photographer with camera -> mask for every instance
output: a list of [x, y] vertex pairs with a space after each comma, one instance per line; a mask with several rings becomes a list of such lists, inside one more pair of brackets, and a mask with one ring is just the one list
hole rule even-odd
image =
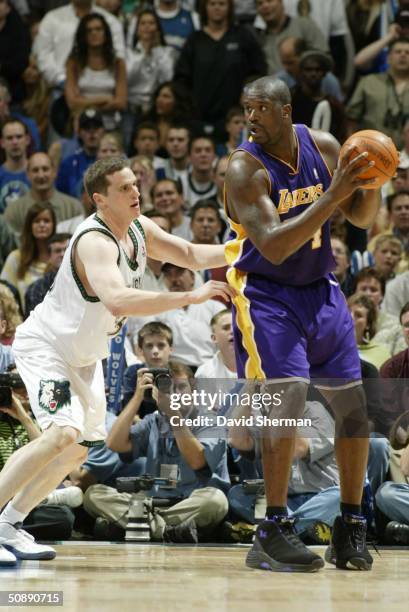
[[[227, 468], [226, 441], [215, 437], [209, 427], [191, 428], [171, 425], [170, 416], [192, 416], [196, 413], [193, 404], [174, 410], [169, 408], [169, 374], [160, 373], [155, 375], [144, 367], [138, 371], [137, 392], [115, 422], [108, 436], [107, 446], [120, 453], [130, 453], [133, 459], [146, 456], [146, 473], [154, 477], [178, 475], [178, 482], [176, 488], [163, 490], [153, 487], [149, 496], [173, 498], [178, 502], [167, 509], [153, 509], [150, 514], [151, 539], [177, 542], [194, 543], [203, 535], [208, 538], [227, 513], [228, 505], [225, 493], [230, 485]], [[84, 507], [94, 517], [102, 516], [119, 527], [126, 528], [131, 495], [103, 485], [94, 485], [87, 490], [84, 500]], [[191, 370], [183, 364], [170, 362], [169, 369], [173, 379], [171, 392], [190, 394], [192, 389], [193, 375]], [[135, 425], [134, 420], [146, 390], [152, 390], [152, 394], [158, 403], [159, 411], [147, 415]]]
[[349, 135], [360, 129], [369, 129], [380, 130], [392, 138], [398, 149], [402, 148], [402, 128], [409, 114], [409, 38], [400, 37], [392, 41], [389, 46], [387, 57], [389, 67], [386, 72], [364, 76], [359, 81], [347, 106], [346, 113], [349, 120]]

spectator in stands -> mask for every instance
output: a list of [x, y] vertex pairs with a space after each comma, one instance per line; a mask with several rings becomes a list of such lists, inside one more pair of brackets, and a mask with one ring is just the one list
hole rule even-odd
[[254, 22], [254, 26], [262, 41], [262, 46], [266, 56], [268, 65], [268, 74], [274, 74], [283, 68], [279, 53], [279, 46], [281, 41], [289, 36], [304, 39], [308, 49], [317, 49], [328, 53], [328, 46], [324, 36], [314, 21], [308, 17], [289, 17], [286, 13], [282, 0], [256, 0], [257, 16]]
[[19, 249], [12, 251], [7, 258], [1, 273], [1, 278], [9, 282], [18, 289], [22, 305], [24, 310], [24, 299], [25, 293], [29, 285], [44, 274], [49, 258], [49, 254], [47, 244], [48, 239], [54, 234], [56, 226], [56, 219], [54, 210], [51, 204], [47, 203], [37, 203], [32, 206], [27, 213], [21, 237], [21, 245]]
[[122, 13], [122, 8], [123, 0], [96, 0], [96, 4], [102, 8], [109, 12], [118, 18], [122, 17], [121, 11]]
[[243, 111], [240, 106], [235, 106], [228, 110], [225, 121], [225, 128], [228, 138], [226, 142], [217, 144], [216, 149], [216, 153], [218, 157], [224, 156], [230, 154], [243, 140], [243, 132], [245, 125], [245, 119]]
[[354, 279], [354, 289], [356, 293], [366, 295], [373, 303], [377, 312], [375, 334], [373, 337], [373, 341], [387, 346], [393, 356], [405, 347], [405, 344], [398, 318], [380, 309], [385, 292], [385, 282], [382, 276], [373, 267], [365, 267], [357, 273]]
[[374, 268], [382, 277], [386, 284], [396, 276], [396, 272], [402, 255], [403, 249], [401, 241], [394, 236], [381, 235], [376, 237], [375, 241], [373, 254], [374, 258]]
[[133, 146], [137, 155], [142, 155], [148, 157], [152, 163], [155, 170], [163, 166], [163, 159], [156, 154], [159, 148], [159, 140], [160, 134], [159, 129], [153, 122], [145, 121], [137, 125], [133, 139]]
[[360, 358], [372, 364], [378, 369], [390, 358], [391, 354], [389, 350], [386, 346], [374, 342], [372, 338], [376, 335], [377, 310], [371, 299], [367, 295], [354, 294], [348, 298], [348, 303], [355, 326], [355, 334]]
[[218, 205], [212, 200], [205, 199], [197, 201], [190, 211], [192, 236], [191, 242], [199, 244], [219, 244], [218, 235], [221, 230], [222, 222]]
[[[169, 417], [184, 414], [197, 415], [197, 409], [194, 405], [171, 411], [167, 398], [159, 399], [159, 411], [149, 415], [133, 425], [134, 416], [140, 405], [145, 389], [152, 388], [153, 376], [145, 371], [141, 372], [138, 383], [139, 390], [137, 401], [130, 402], [115, 422], [108, 436], [107, 444], [113, 451], [132, 453], [133, 458], [146, 457], [146, 472], [154, 476], [159, 476], [164, 473], [163, 465], [170, 466], [179, 473], [179, 481], [176, 489], [166, 489], [166, 496], [178, 499], [178, 503], [168, 509], [152, 510], [150, 522], [152, 539], [183, 542], [197, 542], [204, 530], [208, 536], [223, 519], [229, 507], [224, 492], [230, 486], [227, 468], [226, 441], [216, 437], [208, 428], [189, 428], [170, 424]], [[124, 528], [126, 527], [130, 498], [129, 494], [120, 493], [103, 485], [95, 485], [86, 491], [83, 507], [93, 516], [102, 516]], [[172, 367], [174, 382], [173, 392], [191, 392], [192, 371], [178, 363]], [[152, 492], [157, 496], [159, 492], [155, 487]], [[151, 392], [157, 397], [157, 388]], [[166, 431], [166, 445], [163, 439]]]
[[332, 133], [341, 143], [346, 139], [346, 121], [345, 112], [342, 104], [331, 96], [324, 94], [322, 87], [323, 78], [332, 68], [333, 63], [331, 58], [328, 54], [313, 50], [302, 53], [299, 63], [299, 75], [297, 85], [291, 90], [292, 104], [292, 116], [294, 122], [304, 124], [315, 129], [320, 129]]
[[15, 299], [13, 294], [7, 286], [0, 284], [0, 326], [1, 330], [0, 337], [0, 343], [3, 345], [11, 345], [13, 342], [17, 326], [22, 323], [22, 318], [20, 314], [19, 306]]
[[12, 100], [14, 104], [22, 101], [25, 96], [25, 90], [22, 75], [28, 64], [31, 43], [28, 28], [17, 12], [10, 4], [10, 0], [0, 0], [0, 76], [5, 79], [10, 84]]
[[184, 192], [185, 201], [188, 208], [190, 208], [200, 199], [212, 199], [217, 193], [217, 187], [214, 181], [214, 165], [216, 157], [215, 148], [215, 144], [211, 138], [204, 136], [197, 136], [191, 140], [189, 153], [190, 157], [191, 166], [188, 172], [187, 186]]
[[202, 29], [191, 34], [183, 48], [175, 69], [175, 79], [181, 81], [191, 90], [194, 102], [199, 112], [199, 117], [205, 127], [204, 131], [217, 139], [223, 138], [225, 117], [228, 110], [239, 102], [243, 86], [247, 78], [254, 75], [266, 75], [267, 67], [264, 55], [258, 41], [246, 27], [234, 25], [234, 15], [233, 0], [204, 0], [201, 9], [201, 19]]
[[28, 286], [25, 296], [25, 314], [27, 318], [30, 313], [38, 304], [42, 302], [45, 296], [51, 287], [61, 264], [71, 236], [72, 235], [68, 234], [57, 233], [50, 237], [47, 243], [49, 251], [49, 259], [46, 270], [43, 276]]
[[333, 272], [336, 277], [345, 296], [348, 297], [353, 294], [353, 277], [350, 271], [350, 254], [348, 248], [342, 239], [332, 235], [331, 240], [331, 249], [336, 263], [336, 267]]
[[[374, 41], [360, 49], [355, 57], [354, 64], [361, 72], [384, 72], [387, 68], [387, 63], [386, 59], [388, 46], [394, 41], [400, 38], [408, 38], [409, 34], [409, 15], [407, 11], [399, 9], [394, 16], [394, 10], [397, 4], [401, 7], [406, 0], [399, 0], [396, 2], [386, 2], [391, 6], [384, 6], [382, 12], [380, 22], [378, 26], [379, 30], [379, 34]], [[368, 21], [371, 23], [371, 16]]]
[[408, 270], [409, 244], [409, 191], [401, 190], [387, 197], [387, 207], [389, 215], [389, 220], [390, 224], [388, 229], [374, 237], [368, 244], [368, 250], [373, 253], [374, 252], [376, 240], [381, 236], [394, 236], [401, 242], [402, 246], [401, 258], [396, 271], [400, 272]]
[[170, 126], [175, 123], [188, 123], [188, 125], [195, 115], [190, 91], [181, 84], [172, 81], [163, 84], [157, 89], [153, 97], [151, 108], [146, 115], [145, 119], [156, 124], [159, 129], [160, 135], [160, 152], [165, 151], [167, 135]]
[[190, 241], [192, 236], [189, 217], [184, 214], [183, 207], [184, 202], [181, 182], [170, 179], [162, 179], [155, 184], [152, 191], [152, 197], [154, 208], [163, 214], [169, 219], [171, 226], [171, 232], [176, 235]]
[[382, 15], [384, 8], [384, 0], [353, 0], [355, 1], [346, 3], [346, 10], [348, 21], [356, 53], [372, 42], [377, 41], [381, 38], [381, 29]]
[[104, 134], [104, 126], [102, 117], [99, 112], [92, 109], [87, 109], [80, 114], [79, 121], [79, 137], [83, 146], [77, 152], [69, 156], [63, 160], [59, 168], [57, 176], [56, 186], [58, 190], [79, 199], [83, 190], [83, 176], [88, 167], [96, 160], [96, 154], [102, 138]]
[[16, 243], [15, 239], [14, 234], [10, 228], [4, 217], [4, 215], [0, 215], [0, 271], [7, 257], [16, 247]]
[[318, 26], [329, 46], [334, 62], [338, 74], [342, 74], [347, 60], [346, 43], [346, 39], [350, 34], [345, 8], [345, 4], [344, 0], [326, 0], [324, 3], [319, 0], [284, 0], [284, 7], [286, 12], [290, 17], [294, 17], [298, 16], [311, 18]]
[[127, 48], [126, 55], [126, 62], [129, 94], [128, 95], [128, 112], [133, 120], [128, 127], [133, 134], [134, 126], [149, 109], [152, 97], [157, 88], [163, 83], [171, 80], [173, 75], [175, 57], [172, 48], [165, 45], [161, 24], [159, 18], [154, 10], [147, 8], [138, 13], [137, 24], [132, 45]]
[[[36, 132], [38, 130], [40, 141], [34, 148], [38, 151], [46, 145], [49, 122], [49, 107], [50, 99], [48, 87], [38, 68], [38, 62], [33, 52], [30, 56], [28, 65], [22, 76], [25, 85], [26, 95], [22, 104], [22, 108], [26, 116], [22, 116], [23, 121], [27, 124], [27, 119], [31, 119], [30, 123], [34, 123]], [[29, 125], [30, 132], [32, 127]]]
[[402, 148], [399, 153], [399, 158], [400, 164], [404, 164], [409, 168], [409, 118], [407, 118], [403, 126], [402, 131]]
[[[276, 76], [285, 82], [290, 89], [294, 87], [299, 79], [299, 62], [301, 57], [304, 52], [308, 51], [307, 45], [305, 40], [291, 36], [283, 39], [280, 43], [279, 48], [280, 59], [283, 68], [277, 72]], [[342, 102], [344, 98], [339, 81], [331, 71], [328, 71], [323, 77], [321, 85], [322, 94], [331, 96]]]
[[380, 369], [380, 375], [383, 379], [381, 388], [382, 392], [382, 414], [380, 418], [381, 427], [380, 432], [389, 437], [391, 427], [393, 423], [402, 413], [408, 409], [409, 393], [409, 387], [405, 382], [409, 377], [409, 302], [402, 307], [399, 318], [406, 344], [405, 349], [392, 357], [385, 362]]
[[383, 307], [385, 311], [397, 317], [399, 317], [401, 310], [406, 303], [409, 302], [409, 272], [404, 272], [404, 273], [397, 275], [397, 277], [389, 282], [386, 288], [384, 301], [383, 303]]
[[40, 25], [37, 44], [39, 69], [50, 87], [63, 89], [66, 77], [65, 64], [73, 45], [75, 33], [81, 18], [92, 12], [100, 13], [105, 19], [110, 28], [117, 58], [124, 58], [125, 53], [123, 32], [119, 21], [112, 15], [103, 9], [93, 4], [92, 0], [71, 0], [70, 4], [47, 12]]
[[232, 315], [231, 310], [225, 309], [213, 316], [210, 323], [212, 332], [211, 338], [215, 344], [217, 351], [213, 357], [199, 366], [195, 374], [195, 378], [218, 379], [233, 379], [237, 378], [236, 364], [233, 339], [232, 320]]
[[125, 155], [122, 137], [120, 132], [109, 132], [103, 136], [99, 144], [97, 152], [97, 159], [100, 159], [104, 157], [115, 156], [125, 156]]
[[152, 207], [152, 190], [156, 182], [156, 176], [151, 159], [144, 155], [136, 155], [130, 159], [130, 167], [137, 178], [138, 182], [138, 189], [140, 193], [140, 204], [142, 212], [144, 213]]
[[402, 39], [398, 38], [389, 45], [388, 58], [389, 67], [386, 72], [365, 76], [360, 79], [347, 106], [347, 116], [350, 121], [350, 134], [359, 129], [373, 129], [382, 131], [391, 137], [399, 149], [402, 145], [401, 135], [404, 123], [409, 112], [409, 39]]
[[[19, 111], [19, 107], [10, 109], [11, 97], [9, 87], [4, 79], [0, 78], [0, 125], [2, 126], [8, 120], [13, 119], [22, 122], [27, 128], [29, 136], [29, 144], [27, 148], [28, 152], [31, 153], [35, 151], [39, 151], [41, 148], [41, 141], [39, 131], [35, 120], [31, 117], [26, 115]], [[25, 104], [23, 104], [21, 109], [25, 110]]]
[[101, 113], [105, 129], [109, 130], [118, 129], [121, 123], [121, 112], [125, 111], [127, 103], [127, 84], [126, 71], [124, 59], [116, 55], [109, 26], [103, 16], [96, 13], [89, 13], [81, 19], [75, 35], [74, 44], [66, 64], [65, 96], [68, 106], [73, 113], [79, 113], [90, 108], [96, 109]]
[[64, 221], [82, 213], [83, 211], [81, 203], [77, 200], [67, 195], [56, 190], [54, 186], [54, 182], [56, 177], [56, 171], [49, 156], [45, 153], [36, 153], [28, 159], [27, 171], [27, 175], [31, 185], [30, 190], [23, 196], [11, 202], [5, 212], [5, 219], [13, 231], [17, 240], [19, 239], [23, 228], [27, 213], [33, 204], [38, 203], [48, 203], [52, 205], [56, 216], [57, 222]]
[[189, 160], [189, 146], [191, 134], [188, 126], [183, 124], [174, 124], [169, 127], [167, 134], [165, 147], [168, 158], [164, 160], [163, 166], [157, 170], [156, 174], [158, 179], [168, 178], [181, 181], [183, 185], [187, 185], [187, 181]]
[[[200, 365], [206, 360], [214, 356], [214, 346], [211, 339], [210, 328], [210, 321], [214, 315], [226, 307], [215, 300], [208, 300], [199, 308], [195, 305], [190, 305], [184, 308], [180, 308], [161, 315], [156, 318], [167, 324], [173, 331], [173, 358], [196, 369]], [[165, 263], [162, 267], [166, 286], [169, 291], [189, 291], [194, 287], [195, 279], [194, 273], [190, 270], [176, 266], [170, 263]]]
[[0, 145], [5, 154], [5, 161], [0, 167], [0, 213], [4, 213], [9, 203], [28, 192], [29, 188], [29, 180], [26, 173], [27, 167], [27, 156], [26, 152], [29, 144], [29, 136], [27, 127], [21, 121], [14, 119], [8, 119], [3, 124], [1, 130], [1, 138]]
[[157, 4], [156, 8], [162, 27], [166, 44], [173, 47], [178, 52], [180, 52], [189, 36], [196, 30], [200, 29], [200, 20], [198, 14], [194, 11], [182, 6], [181, 0], [159, 0]]

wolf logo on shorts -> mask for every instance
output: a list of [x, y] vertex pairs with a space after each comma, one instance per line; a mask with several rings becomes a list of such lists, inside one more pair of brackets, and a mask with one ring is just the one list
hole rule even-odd
[[71, 400], [70, 383], [68, 380], [57, 381], [55, 380], [40, 380], [39, 399], [39, 406], [44, 410], [51, 414], [55, 414], [60, 409], [69, 404]]

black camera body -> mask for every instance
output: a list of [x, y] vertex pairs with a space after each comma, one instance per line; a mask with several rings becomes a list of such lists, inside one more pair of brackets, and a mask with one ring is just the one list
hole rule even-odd
[[[171, 389], [172, 385], [172, 379], [169, 368], [151, 368], [146, 371], [153, 375], [153, 383], [158, 389], [160, 391], [164, 393], [169, 393]], [[145, 397], [152, 397], [152, 393], [149, 388], [145, 393]]]
[[118, 492], [137, 493], [149, 490], [155, 485], [157, 485], [161, 488], [174, 488], [176, 485], [176, 481], [168, 478], [155, 477], [149, 474], [137, 477], [120, 477], [116, 479], [116, 487]]
[[0, 407], [10, 408], [12, 404], [12, 389], [19, 389], [24, 388], [24, 383], [19, 374], [15, 372], [5, 372], [0, 374]]

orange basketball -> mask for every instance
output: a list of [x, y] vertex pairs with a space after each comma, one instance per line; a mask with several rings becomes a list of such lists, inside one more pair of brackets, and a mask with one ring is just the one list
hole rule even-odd
[[[364, 179], [377, 178], [376, 182], [363, 187], [365, 189], [377, 189], [394, 176], [399, 162], [399, 154], [391, 138], [379, 131], [373, 130], [362, 130], [353, 134], [346, 140], [341, 149], [340, 158], [345, 154], [346, 148], [352, 145], [353, 149], [348, 159], [351, 159], [361, 153], [368, 152], [368, 160], [375, 162], [375, 165], [357, 178]], [[363, 160], [362, 165], [368, 163]]]

